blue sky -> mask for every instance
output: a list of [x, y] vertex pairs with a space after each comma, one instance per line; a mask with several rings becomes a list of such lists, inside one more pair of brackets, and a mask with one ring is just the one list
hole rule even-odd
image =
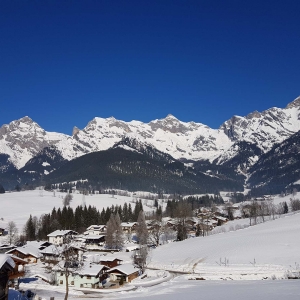
[[213, 128], [217, 128], [233, 115], [246, 115], [255, 110], [261, 111], [274, 106], [284, 107], [300, 94], [300, 1], [239, 1], [224, 0], [216, 1], [169, 1], [165, 0], [137, 1], [103, 1], [7, 0], [0, 0], [0, 126], [27, 115], [48, 131], [56, 131], [71, 134], [73, 126], [84, 127], [94, 117], [114, 117], [125, 121], [136, 120], [146, 122], [172, 114], [182, 121], [193, 121], [203, 123]]

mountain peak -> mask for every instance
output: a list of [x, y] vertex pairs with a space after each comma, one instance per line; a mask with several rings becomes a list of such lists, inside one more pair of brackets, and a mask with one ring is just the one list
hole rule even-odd
[[285, 107], [288, 108], [286, 109], [296, 107], [300, 107], [300, 96], [299, 96]]
[[171, 119], [178, 120], [176, 117], [171, 114], [168, 114], [165, 119]]

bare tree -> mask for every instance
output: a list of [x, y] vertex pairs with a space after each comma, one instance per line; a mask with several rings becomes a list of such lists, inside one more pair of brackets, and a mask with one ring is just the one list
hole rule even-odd
[[187, 238], [188, 224], [186, 223], [187, 219], [188, 218], [192, 216], [192, 209], [190, 204], [185, 201], [179, 201], [175, 215], [176, 216], [178, 221], [177, 230], [177, 239], [179, 240], [183, 240]]
[[124, 245], [124, 236], [123, 231], [121, 225], [121, 221], [118, 213], [116, 215], [112, 214], [111, 215], [109, 221], [107, 222], [106, 239], [106, 244], [107, 248], [112, 249], [122, 249]]
[[69, 206], [71, 201], [72, 201], [73, 197], [73, 195], [69, 193], [63, 198], [63, 206]]
[[69, 290], [69, 277], [76, 271], [80, 270], [82, 267], [82, 250], [77, 247], [73, 244], [72, 240], [69, 236], [65, 241], [62, 247], [55, 247], [57, 252], [63, 260], [62, 260], [53, 268], [64, 274], [65, 282], [65, 295], [64, 300], [68, 300]]
[[157, 221], [155, 221], [153, 225], [152, 223], [151, 229], [149, 231], [149, 241], [157, 246], [158, 246], [160, 242], [160, 238], [161, 238], [165, 231], [165, 226], [163, 226], [163, 224]]
[[141, 269], [142, 273], [144, 273], [146, 265], [147, 265], [147, 261], [149, 253], [147, 245], [140, 245], [139, 249], [136, 250], [132, 257], [134, 265], [135, 265]]
[[138, 216], [136, 230], [136, 235], [138, 239], [140, 245], [147, 245], [148, 240], [148, 236], [149, 236], [145, 219], [145, 216], [143, 211], [140, 211]]
[[15, 243], [18, 238], [18, 230], [16, 225], [14, 221], [10, 221], [8, 224], [7, 230], [8, 234], [8, 240], [9, 244]]

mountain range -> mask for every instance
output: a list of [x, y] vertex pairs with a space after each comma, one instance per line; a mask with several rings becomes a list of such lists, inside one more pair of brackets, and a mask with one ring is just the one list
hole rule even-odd
[[[234, 116], [225, 122], [217, 130], [200, 123], [190, 122], [182, 122], [170, 114], [165, 118], [145, 123], [138, 121], [125, 122], [112, 117], [106, 119], [97, 117], [90, 121], [85, 128], [81, 129], [74, 127], [71, 135], [46, 131], [30, 118], [25, 117], [2, 126], [0, 130], [0, 183], [10, 188], [16, 183], [37, 183], [41, 180], [55, 182], [69, 181], [66, 177], [73, 181], [86, 178], [75, 178], [80, 175], [89, 176], [80, 170], [87, 161], [92, 159], [90, 155], [99, 156], [111, 157], [110, 161], [115, 164], [117, 152], [121, 159], [127, 156], [126, 152], [131, 151], [131, 161], [141, 161], [146, 158], [147, 165], [158, 162], [164, 157], [164, 163], [160, 167], [168, 170], [164, 175], [160, 175], [159, 183], [166, 182], [160, 178], [169, 177], [170, 182], [177, 182], [177, 187], [182, 185], [169, 174], [170, 161], [177, 166], [179, 172], [176, 176], [182, 181], [193, 181], [192, 185], [183, 183], [181, 191], [187, 192], [189, 186], [194, 191], [217, 191], [227, 185], [228, 190], [233, 189], [240, 191], [245, 187], [254, 188], [268, 187], [271, 192], [274, 188], [276, 180], [269, 178], [280, 173], [273, 170], [267, 177], [263, 172], [266, 168], [267, 157], [273, 155], [273, 168], [276, 168], [276, 156], [283, 151], [291, 151], [291, 147], [278, 148], [281, 144], [290, 142], [297, 143], [296, 135], [300, 129], [300, 96], [283, 108], [271, 108], [262, 112], [253, 112], [244, 117]], [[151, 183], [151, 171], [144, 179], [145, 184], [135, 186], [146, 189], [149, 181], [149, 190], [153, 190], [153, 186], [173, 192], [172, 184], [164, 188], [163, 184]], [[77, 165], [73, 178], [63, 170], [73, 164]], [[120, 178], [118, 183], [106, 179], [105, 187], [115, 188], [120, 187]], [[282, 182], [280, 190], [300, 179], [295, 174], [293, 182], [286, 181]], [[92, 173], [94, 177], [102, 172], [94, 168]], [[136, 171], [128, 182], [141, 175]], [[189, 178], [191, 173], [203, 179]], [[286, 157], [281, 157], [280, 163], [284, 164]], [[298, 160], [294, 150], [292, 157]], [[81, 160], [81, 168], [79, 163], [74, 163]]]

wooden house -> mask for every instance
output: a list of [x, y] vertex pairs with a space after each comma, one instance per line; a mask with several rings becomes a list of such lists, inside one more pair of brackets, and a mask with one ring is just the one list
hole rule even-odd
[[122, 260], [117, 258], [112, 257], [108, 257], [106, 256], [102, 258], [101, 258], [99, 262], [102, 265], [104, 265], [110, 268], [113, 268], [118, 266], [121, 265]]
[[107, 271], [107, 274], [109, 274], [111, 280], [114, 281], [120, 281], [122, 277], [124, 281], [125, 282], [131, 282], [131, 281], [139, 276], [139, 269], [135, 268], [133, 265], [129, 264], [123, 264], [125, 265], [120, 265]]
[[10, 255], [13, 260], [15, 264], [15, 266], [13, 270], [9, 272], [9, 280], [12, 280], [18, 278], [24, 277], [25, 273], [25, 265], [29, 263], [25, 260], [20, 258], [13, 255]]
[[29, 263], [37, 263], [38, 261], [42, 256], [42, 255], [40, 252], [40, 250], [31, 245], [25, 245], [21, 247], [18, 247], [7, 252], [5, 253], [8, 254], [13, 255], [22, 259], [28, 262]]
[[131, 233], [134, 232], [137, 225], [137, 223], [135, 222], [125, 222], [121, 223], [121, 225], [123, 232], [127, 233]]

